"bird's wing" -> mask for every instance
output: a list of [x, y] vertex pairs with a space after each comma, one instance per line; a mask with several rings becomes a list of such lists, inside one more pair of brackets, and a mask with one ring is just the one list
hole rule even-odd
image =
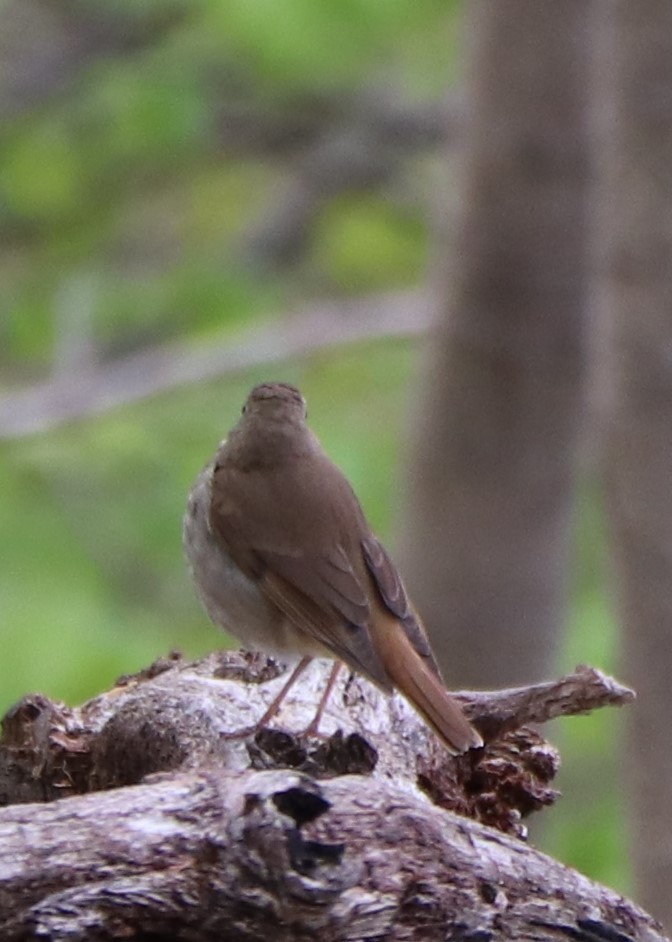
[[440, 674], [422, 623], [411, 603], [397, 569], [384, 547], [372, 533], [362, 539], [362, 550], [366, 564], [384, 604], [389, 611], [397, 617], [402, 625], [408, 639], [415, 650], [427, 663], [435, 673]]
[[318, 602], [313, 595], [309, 595], [304, 589], [308, 584], [324, 586], [324, 582], [302, 561], [295, 568], [291, 559], [275, 557], [269, 561], [269, 566], [260, 583], [262, 590], [302, 632], [316, 639], [335, 656], [389, 692], [392, 688], [381, 660], [372, 642], [368, 622], [368, 602], [366, 607], [367, 615], [360, 615], [359, 623], [344, 617], [344, 610], [353, 611], [352, 603], [339, 594], [331, 595], [331, 601], [327, 601], [326, 595]]
[[[243, 476], [252, 473], [224, 466], [215, 470], [216, 482], [210, 516], [211, 528], [233, 559], [248, 576], [257, 580], [259, 587], [301, 632], [320, 643], [334, 655], [387, 690], [392, 687], [372, 641], [369, 627], [370, 609], [368, 575], [359, 544], [366, 525], [355, 496], [339, 470], [326, 460], [303, 469], [299, 462], [289, 481], [286, 470], [281, 479], [266, 468], [251, 488]], [[295, 496], [300, 494], [300, 521], [297, 517], [296, 499], [291, 508], [283, 500], [283, 488], [291, 487]]]

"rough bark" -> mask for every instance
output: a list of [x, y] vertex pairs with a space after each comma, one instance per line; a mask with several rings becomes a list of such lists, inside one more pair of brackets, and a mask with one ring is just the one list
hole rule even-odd
[[582, 405], [584, 287], [586, 278], [585, 225], [587, 166], [585, 110], [591, 5], [583, 0], [554, 4], [515, 0], [499, 4], [476, 0], [468, 5], [467, 99], [462, 134], [461, 204], [453, 244], [440, 261], [444, 291], [439, 325], [422, 373], [426, 378], [417, 413], [408, 484], [409, 493], [401, 562], [412, 595], [425, 618], [445, 674], [473, 686], [499, 686], [547, 676], [564, 616], [568, 544], [573, 502], [573, 478]]
[[437, 808], [397, 785], [355, 776], [319, 783], [292, 771], [246, 772], [201, 771], [42, 806], [18, 805], [0, 814], [0, 934], [4, 942], [41, 938], [48, 940], [168, 939], [305, 940], [464, 940], [513, 939], [648, 942], [665, 938], [654, 921], [622, 898], [503, 834]]
[[672, 729], [668, 720], [672, 666], [672, 502], [669, 495], [672, 466], [672, 96], [672, 6], [663, 0], [642, 0], [634, 5], [624, 0], [605, 0], [599, 5], [601, 42], [595, 111], [599, 126], [599, 320], [603, 331], [599, 348], [606, 430], [605, 468], [608, 516], [623, 625], [624, 669], [642, 695], [629, 717], [628, 741], [625, 755], [631, 787], [631, 829], [640, 899], [668, 925], [672, 927], [672, 850], [669, 811], [672, 801]]
[[272, 727], [248, 733], [285, 681], [285, 667], [260, 655], [225, 652], [191, 664], [178, 656], [160, 660], [137, 676], [122, 679], [114, 689], [74, 709], [35, 694], [24, 698], [4, 717], [0, 742], [0, 803], [46, 801], [89, 791], [137, 784], [148, 774], [191, 769], [214, 763], [228, 769], [291, 767], [321, 777], [363, 772], [384, 780], [406, 780], [431, 795], [436, 803], [517, 835], [525, 832], [520, 820], [532, 811], [552, 803], [558, 794], [549, 786], [559, 765], [556, 750], [525, 724], [628, 702], [634, 694], [599, 672], [585, 667], [553, 683], [490, 693], [457, 693], [466, 713], [482, 733], [488, 747], [453, 758], [401, 696], [389, 698], [363, 679], [353, 676], [332, 696], [321, 722], [319, 737], [303, 737], [330, 669], [330, 662], [316, 662], [295, 686]]
[[[192, 664], [172, 655], [75, 710], [32, 694], [5, 716], [0, 744], [0, 803], [16, 802], [0, 812], [0, 937], [5, 942], [28, 939], [188, 938], [285, 939], [407, 939], [557, 938], [558, 931], [578, 940], [662, 939], [659, 927], [630, 903], [533, 850], [512, 835], [524, 835], [523, 817], [558, 798], [550, 784], [559, 764], [555, 749], [524, 724], [632, 700], [632, 691], [586, 667], [556, 682], [495, 693], [461, 693], [464, 709], [485, 735], [486, 748], [451, 758], [401, 697], [387, 698], [366, 682], [352, 677], [334, 694], [319, 739], [275, 728], [237, 739], [231, 735], [254, 722], [285, 680], [283, 667], [260, 656], [226, 653]], [[296, 687], [277, 721], [293, 730], [305, 728], [330, 665], [316, 662]]]

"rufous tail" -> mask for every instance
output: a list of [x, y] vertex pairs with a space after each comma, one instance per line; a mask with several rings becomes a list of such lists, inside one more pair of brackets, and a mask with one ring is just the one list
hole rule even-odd
[[483, 745], [482, 738], [465, 717], [459, 704], [448, 692], [430, 663], [417, 652], [395, 618], [396, 623], [388, 635], [387, 643], [379, 646], [379, 652], [385, 668], [393, 684], [418, 711], [454, 755]]

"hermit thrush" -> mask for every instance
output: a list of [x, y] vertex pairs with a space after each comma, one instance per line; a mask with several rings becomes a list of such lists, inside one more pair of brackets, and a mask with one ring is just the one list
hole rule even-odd
[[[396, 687], [416, 708], [452, 752], [459, 753], [482, 744], [481, 738], [465, 718], [459, 705], [446, 691], [422, 624], [407, 595], [397, 569], [368, 524], [358, 500], [342, 472], [330, 460], [306, 423], [306, 404], [298, 389], [284, 383], [265, 383], [253, 389], [244, 405], [242, 417], [197, 479], [190, 495], [184, 523], [184, 543], [197, 590], [212, 620], [248, 645], [276, 654], [302, 655], [302, 659], [290, 682], [313, 655], [340, 660], [390, 694]], [[278, 704], [277, 700], [261, 720], [267, 720]]]

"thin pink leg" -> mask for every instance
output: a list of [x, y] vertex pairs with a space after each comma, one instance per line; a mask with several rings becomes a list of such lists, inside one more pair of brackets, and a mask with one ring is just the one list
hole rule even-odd
[[261, 728], [267, 725], [270, 720], [275, 716], [289, 691], [294, 684], [305, 670], [313, 658], [306, 656], [301, 659], [293, 670], [288, 680], [276, 696], [260, 719], [255, 725], [256, 728]]
[[225, 733], [224, 738], [228, 740], [234, 740], [246, 738], [264, 726], [274, 717], [292, 686], [304, 671], [311, 661], [312, 657], [303, 657], [294, 668], [289, 678], [269, 706], [260, 719], [251, 726]]
[[305, 731], [304, 735], [318, 735], [318, 729], [320, 721], [341, 669], [343, 666], [342, 662], [336, 661], [333, 666], [324, 692], [320, 700], [317, 710], [313, 719]]

